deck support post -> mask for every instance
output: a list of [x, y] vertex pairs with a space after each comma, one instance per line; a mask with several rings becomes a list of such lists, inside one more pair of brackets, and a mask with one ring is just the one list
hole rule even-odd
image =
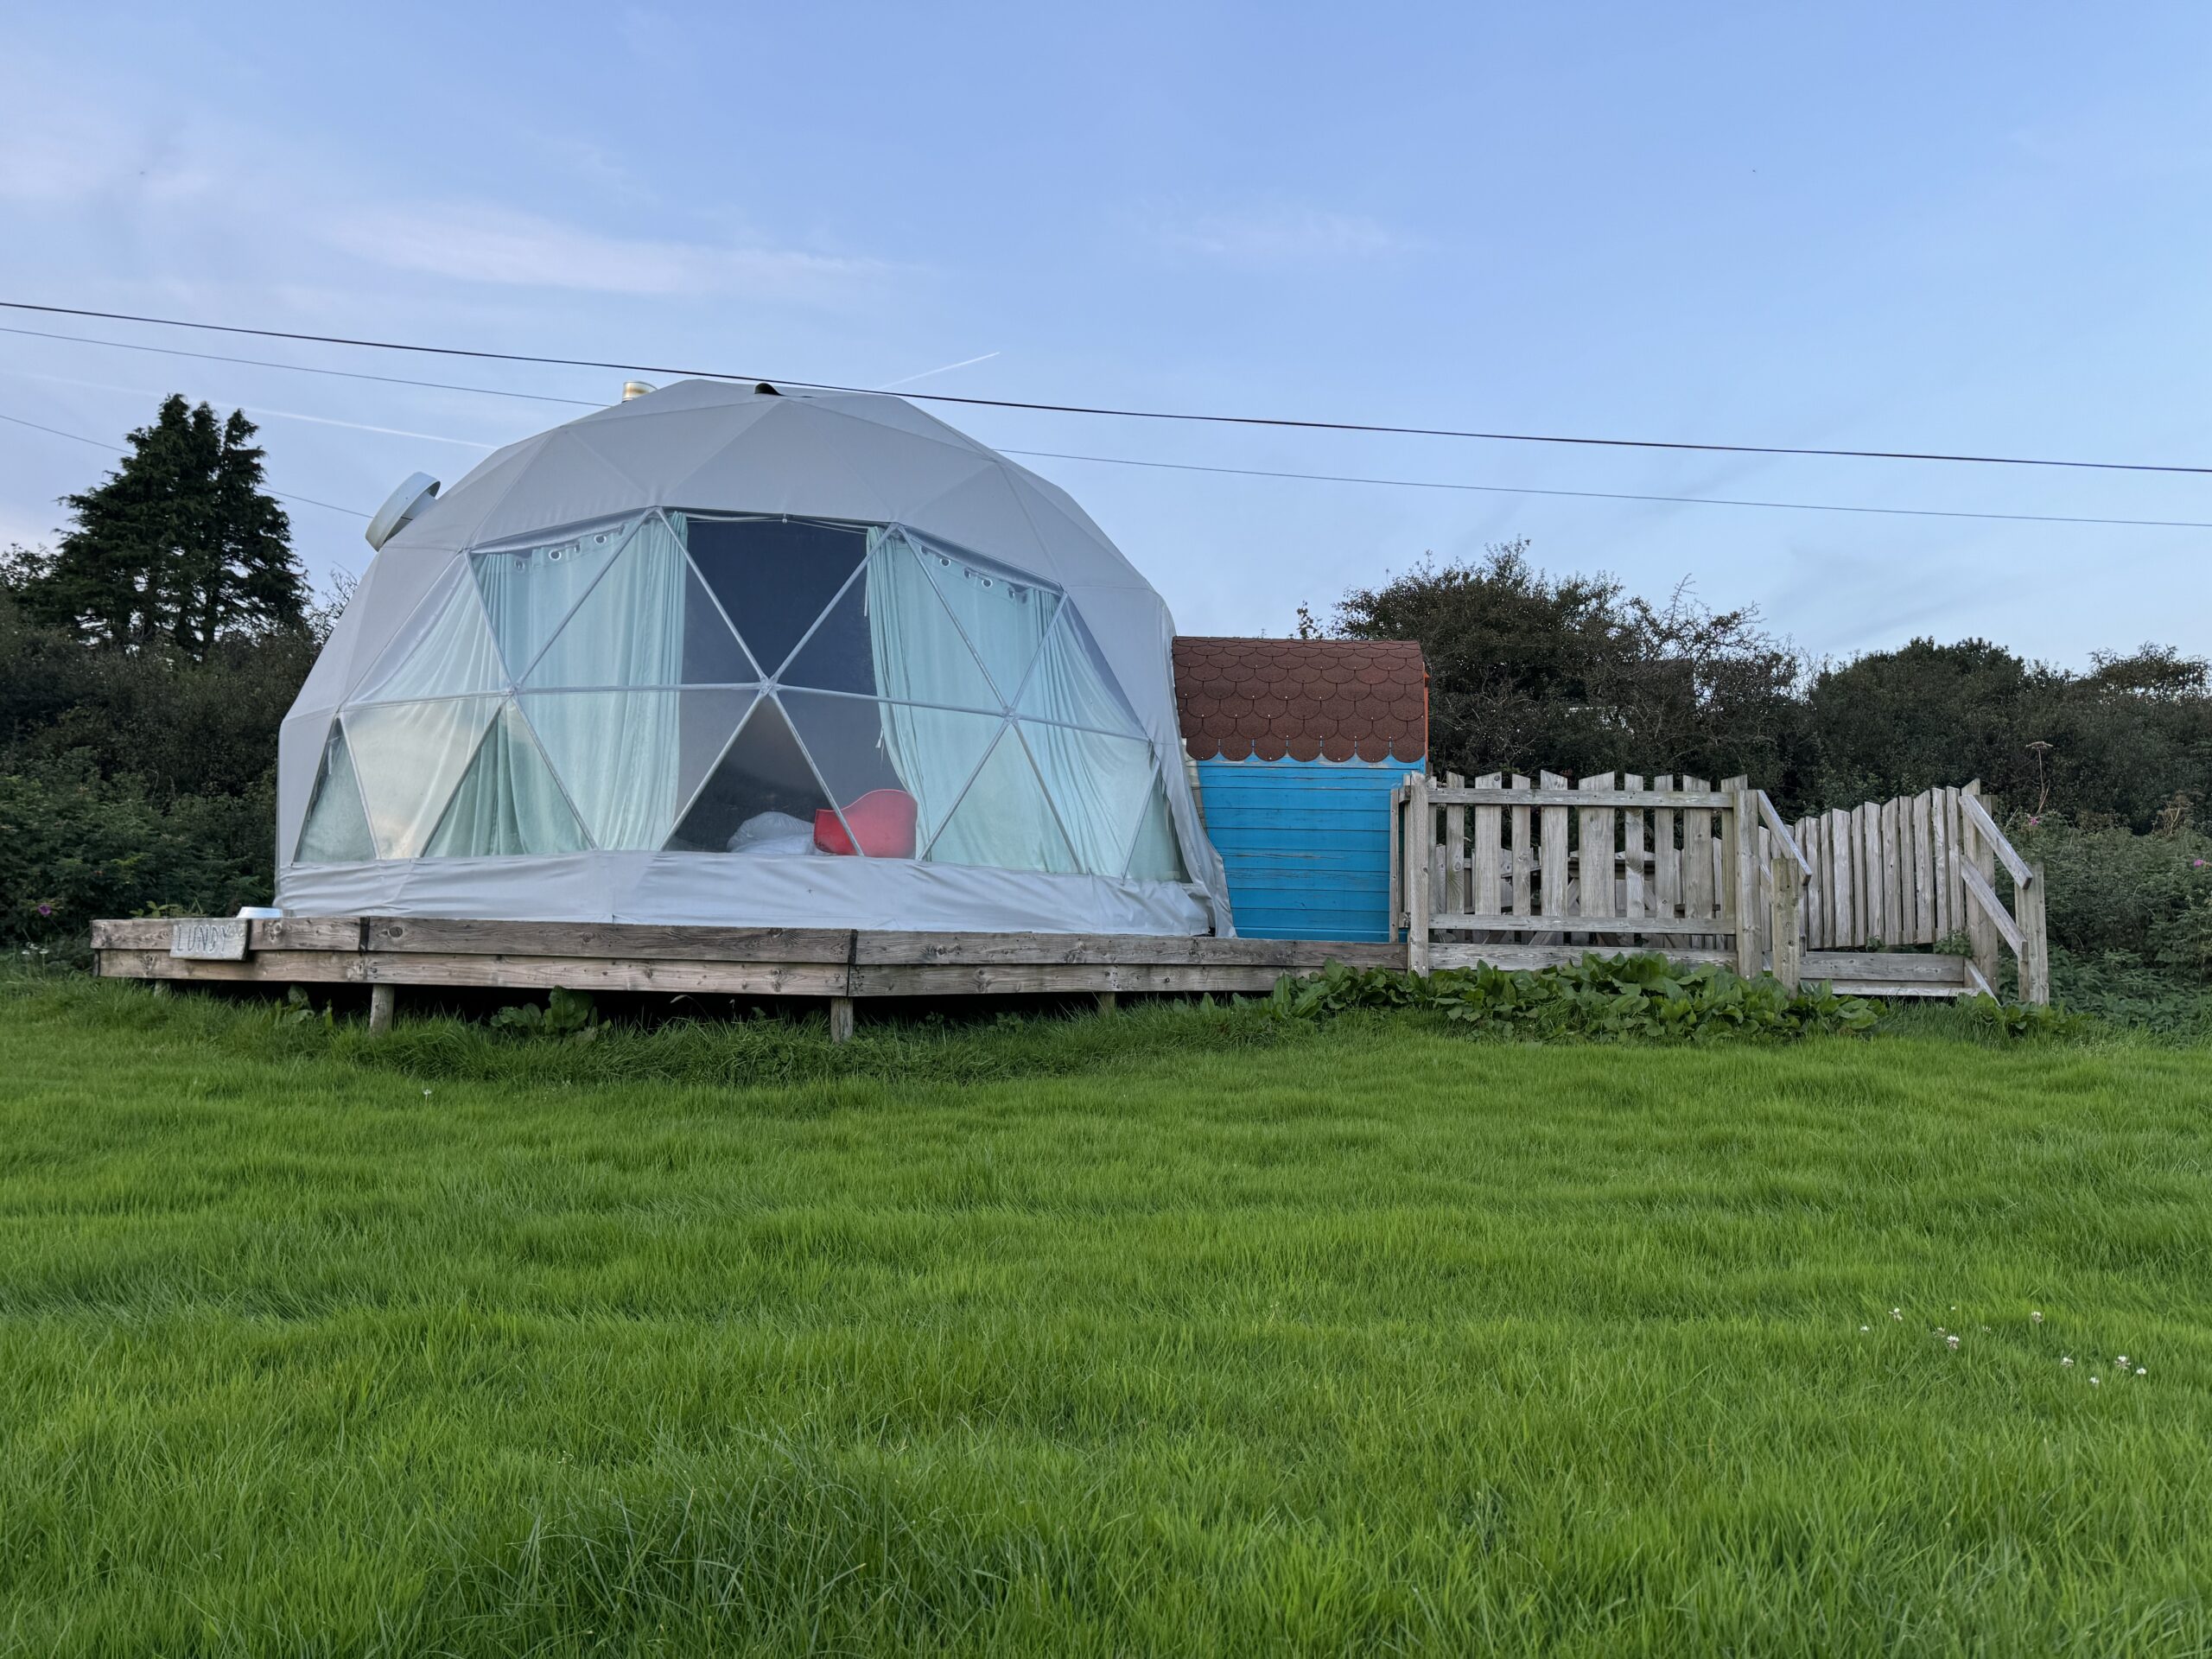
[[1772, 973], [1792, 995], [1800, 988], [1802, 976], [1802, 910], [1804, 875], [1796, 860], [1785, 853], [1771, 860], [1770, 920]]
[[369, 1031], [372, 1035], [388, 1033], [392, 1026], [396, 1014], [397, 987], [394, 983], [379, 982], [371, 987]]
[[1116, 1012], [1118, 1005], [1118, 992], [1109, 989], [1096, 993], [1097, 1012], [1102, 1015], [1110, 1015]]
[[855, 1027], [855, 1007], [854, 999], [848, 995], [832, 995], [829, 1000], [830, 1037], [833, 1044], [842, 1045], [852, 1039]]

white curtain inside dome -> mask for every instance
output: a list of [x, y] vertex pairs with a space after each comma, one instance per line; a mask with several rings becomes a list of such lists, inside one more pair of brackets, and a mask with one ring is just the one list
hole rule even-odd
[[370, 703], [346, 711], [342, 721], [378, 856], [390, 860], [420, 857], [499, 704], [495, 697], [467, 697], [403, 703]]
[[518, 680], [528, 673], [537, 654], [589, 588], [607, 569], [622, 545], [628, 526], [613, 525], [582, 532], [563, 540], [532, 546], [470, 555], [471, 567], [510, 677]]
[[661, 847], [676, 823], [682, 692], [673, 690], [524, 693], [520, 700], [524, 713], [597, 848], [649, 849]]
[[582, 852], [590, 844], [525, 722], [512, 702], [505, 703], [485, 736], [425, 849], [425, 856], [505, 856]]
[[1061, 601], [1058, 593], [1034, 582], [1024, 582], [1006, 572], [918, 538], [912, 538], [918, 566], [926, 572], [965, 639], [982, 664], [1002, 703], [1011, 704], [1020, 693]]
[[977, 865], [1056, 873], [1074, 873], [1080, 868], [1014, 726], [1009, 722], [927, 855], [931, 862]]
[[1116, 876], [1122, 874], [1148, 793], [1158, 787], [1150, 746], [1142, 740], [1114, 736], [1086, 729], [1022, 721], [1022, 734], [1084, 871]]

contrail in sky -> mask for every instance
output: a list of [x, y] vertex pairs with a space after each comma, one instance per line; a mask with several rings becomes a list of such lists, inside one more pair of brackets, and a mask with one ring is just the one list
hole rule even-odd
[[997, 357], [1001, 353], [994, 351], [982, 355], [944, 365], [887, 383], [879, 390], [888, 390], [939, 374], [974, 365]]

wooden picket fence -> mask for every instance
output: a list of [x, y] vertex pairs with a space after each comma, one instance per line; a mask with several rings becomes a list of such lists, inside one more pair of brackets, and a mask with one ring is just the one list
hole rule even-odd
[[[2018, 956], [2023, 1000], [2049, 1000], [2040, 874], [2022, 861], [1981, 806], [1975, 786], [1808, 818], [1792, 829], [1749, 780], [1600, 774], [1571, 784], [1555, 774], [1435, 780], [1411, 773], [1392, 797], [1391, 912], [1415, 971], [1475, 963], [1529, 968], [1573, 959], [1587, 950], [1654, 949], [1683, 961], [1726, 963], [1745, 976], [1770, 970], [1793, 986], [1807, 976], [1868, 995], [1956, 996], [1994, 985], [1999, 939]], [[2007, 912], [1993, 891], [1993, 868], [2001, 860], [2014, 876], [2018, 915]], [[1897, 945], [1944, 944], [1962, 934], [1968, 951], [1904, 951]]]
[[[1792, 827], [1811, 868], [1804, 903], [1804, 933], [1809, 949], [1878, 949], [1962, 943], [1980, 990], [1997, 982], [2000, 944], [2016, 957], [2021, 1000], [2048, 1003], [2050, 986], [2044, 874], [2014, 849], [1983, 805], [1978, 782], [1807, 817]], [[1995, 889], [1996, 869], [2001, 862], [2012, 880], [2014, 903], [2009, 910]]]

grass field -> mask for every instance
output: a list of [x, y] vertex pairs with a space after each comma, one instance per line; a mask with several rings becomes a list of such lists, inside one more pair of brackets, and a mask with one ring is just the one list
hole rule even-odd
[[569, 1049], [425, 1021], [383, 1047], [214, 1001], [61, 979], [0, 985], [0, 1654], [533, 1654], [830, 1651], [2200, 1654], [2212, 1632], [2212, 1052], [2122, 1044], [1996, 1049], [1934, 1035], [1698, 1049], [1496, 1046], [1405, 1018], [1281, 1027], [1244, 1011], [1162, 1010], [962, 1032], [864, 1030], [849, 1052], [772, 1027], [623, 1034]]

